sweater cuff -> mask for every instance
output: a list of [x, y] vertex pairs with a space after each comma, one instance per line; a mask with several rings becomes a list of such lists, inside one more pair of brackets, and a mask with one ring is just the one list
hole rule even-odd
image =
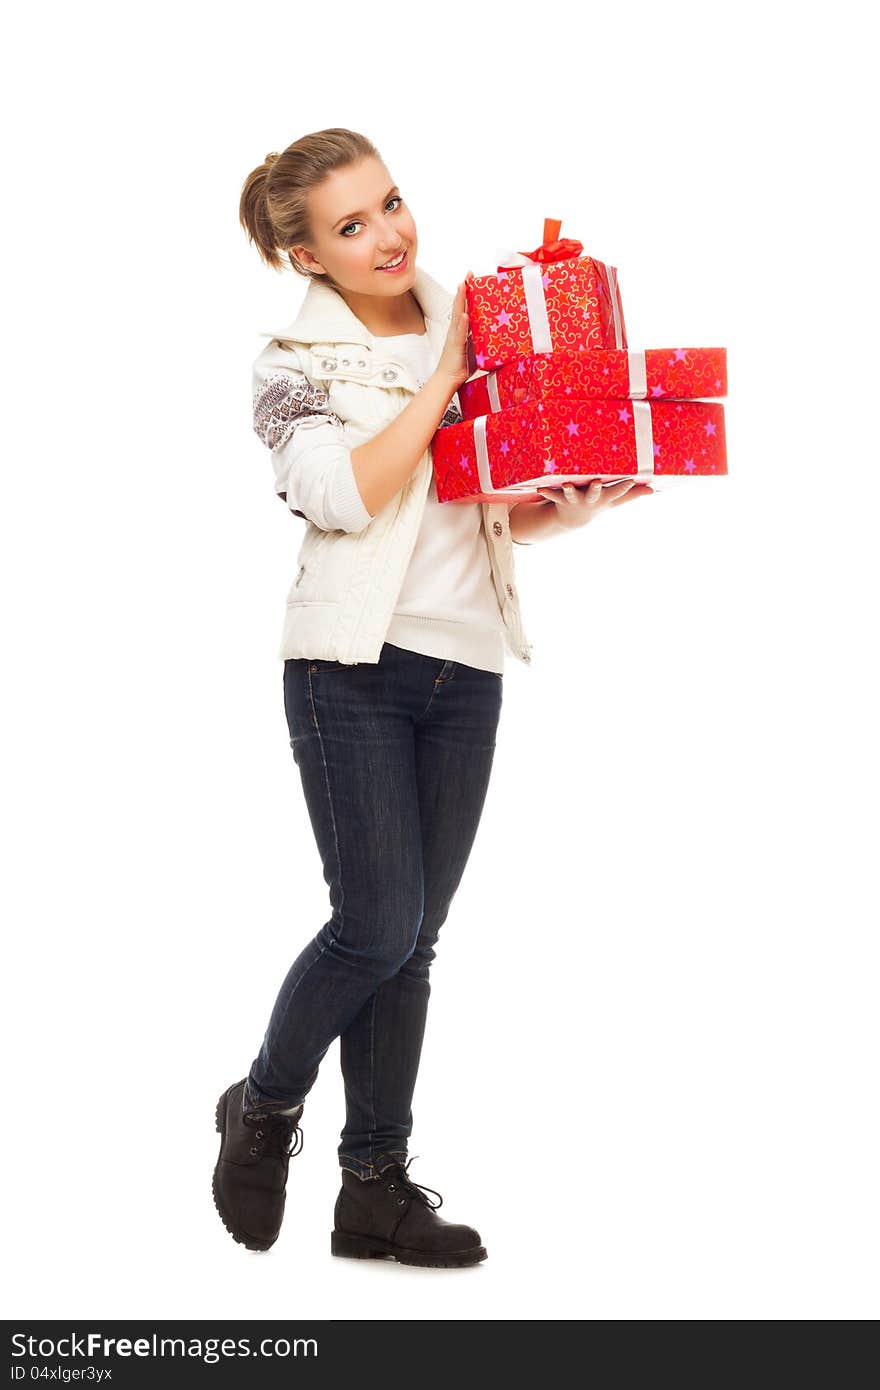
[[349, 452], [341, 461], [335, 475], [332, 504], [332, 511], [339, 528], [351, 532], [357, 532], [363, 530], [373, 518], [365, 506], [358, 489]]

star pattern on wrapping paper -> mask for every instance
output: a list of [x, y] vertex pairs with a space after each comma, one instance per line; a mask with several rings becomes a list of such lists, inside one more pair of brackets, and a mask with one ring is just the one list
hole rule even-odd
[[653, 448], [653, 453], [655, 458], [660, 456], [661, 451], [661, 447], [658, 443], [654, 443]]
[[707, 421], [704, 426], [704, 429], [707, 436], [715, 435], [716, 430], [715, 423], [711, 421]]
[[509, 446], [507, 441], [503, 440], [500, 445], [500, 449], [503, 454], [507, 454], [509, 451]]
[[509, 312], [505, 310], [499, 312], [496, 322], [496, 328], [507, 327], [511, 321], [511, 316]]
[[651, 391], [651, 396], [662, 396], [663, 392], [663, 385], [659, 383], [653, 387]]
[[686, 350], [682, 349], [675, 349], [674, 360], [677, 361], [682, 361], [686, 360]]
[[486, 355], [479, 353], [475, 355], [475, 359], [478, 367], [483, 368], [485, 364], [486, 360]]
[[541, 278], [542, 280], [542, 285], [545, 290], [549, 287], [550, 281], [549, 272], [545, 271]]
[[694, 461], [693, 457], [685, 460], [684, 468], [686, 472], [693, 472], [695, 467]]
[[566, 427], [570, 436], [579, 434], [579, 427], [576, 421], [569, 421]]
[[630, 412], [627, 407], [624, 407], [618, 411], [619, 419], [624, 423], [628, 423], [631, 418]]
[[716, 388], [720, 389], [722, 386], [722, 382], [720, 378], [716, 379], [715, 384]]
[[556, 467], [556, 463], [555, 458], [550, 458], [546, 464], [545, 471], [550, 472], [555, 471]]
[[496, 279], [501, 282], [506, 281], [509, 277], [509, 273], [505, 270], [499, 270], [496, 275]]

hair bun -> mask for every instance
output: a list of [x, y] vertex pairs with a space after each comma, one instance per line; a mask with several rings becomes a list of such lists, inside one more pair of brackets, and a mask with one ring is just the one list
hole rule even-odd
[[279, 158], [279, 152], [271, 152], [265, 156], [265, 163], [270, 166]]

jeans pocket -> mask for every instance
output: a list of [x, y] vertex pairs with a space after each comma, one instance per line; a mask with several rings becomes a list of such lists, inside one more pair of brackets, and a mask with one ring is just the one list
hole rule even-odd
[[350, 670], [354, 669], [355, 663], [343, 663], [335, 660], [311, 658], [309, 660], [309, 669], [312, 674], [335, 671]]

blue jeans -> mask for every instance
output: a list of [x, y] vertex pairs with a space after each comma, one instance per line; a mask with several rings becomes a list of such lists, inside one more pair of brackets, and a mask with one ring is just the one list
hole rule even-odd
[[262, 1112], [292, 1107], [304, 1101], [330, 1043], [339, 1036], [347, 1115], [338, 1150], [339, 1165], [365, 1178], [377, 1176], [376, 1157], [392, 1154], [405, 1162], [413, 1118], [411, 1107], [426, 1021], [434, 947], [469, 858], [488, 788], [502, 701], [503, 676], [456, 661], [426, 656], [385, 642], [377, 664], [295, 658], [284, 662], [283, 689], [290, 740], [329, 890], [331, 917], [293, 962], [278, 995], [260, 1051], [249, 1070], [244, 1105]]

